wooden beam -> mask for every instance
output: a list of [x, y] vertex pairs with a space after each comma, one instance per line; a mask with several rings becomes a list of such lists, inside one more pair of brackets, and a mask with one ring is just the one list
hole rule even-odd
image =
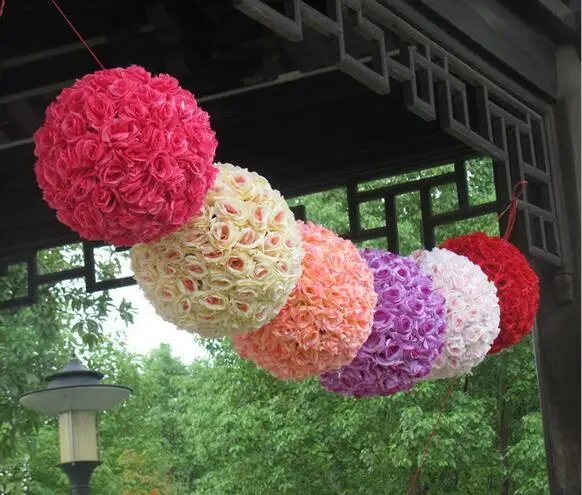
[[18, 131], [18, 135], [27, 136], [31, 136], [42, 123], [44, 112], [44, 108], [39, 111], [32, 106], [30, 100], [20, 99], [6, 106], [7, 113]]
[[580, 12], [578, 7], [577, 12], [574, 5], [569, 5], [562, 0], [533, 0], [526, 3], [513, 0], [501, 0], [502, 3], [513, 12], [533, 26], [543, 30], [551, 40], [557, 44], [566, 43], [579, 44], [580, 37], [578, 20]]
[[[205, 105], [212, 102], [217, 102], [221, 100], [226, 100], [234, 97], [267, 89], [286, 85], [286, 84], [332, 73], [337, 73], [338, 69], [334, 66], [329, 66], [306, 72], [300, 72], [298, 71], [282, 74], [274, 80], [263, 83], [255, 84], [237, 88], [223, 92], [197, 97], [198, 102]], [[58, 92], [62, 89], [73, 84], [75, 80], [70, 80], [5, 96], [0, 96], [0, 106], [13, 103], [22, 99], [26, 99]], [[33, 141], [32, 137], [25, 137], [21, 139], [9, 141], [4, 143], [0, 142], [0, 151], [31, 144]], [[212, 113], [213, 121], [223, 117], [231, 117], [231, 112], [224, 116], [219, 110], [218, 114]], [[257, 112], [256, 101], [248, 106], [248, 112]], [[360, 59], [361, 62], [366, 63], [370, 61], [370, 56]], [[267, 101], [270, 108], [272, 106], [271, 102], [264, 98], [259, 97], [258, 100]], [[232, 103], [226, 103], [225, 107], [232, 107]], [[364, 88], [359, 88], [359, 92], [366, 92]], [[302, 96], [301, 100], [305, 100]]]
[[[75, 42], [28, 54], [1, 60], [0, 65], [4, 70], [45, 60], [81, 51], [86, 50], [85, 46], [79, 42]], [[96, 36], [87, 40], [87, 44], [93, 48], [106, 44], [113, 38], [119, 37], [114, 34], [106, 35]], [[156, 30], [152, 24], [143, 24], [138, 29], [139, 34], [143, 35], [152, 33]]]
[[[421, 5], [437, 19], [439, 24], [445, 27], [445, 31], [467, 46], [466, 39], [474, 43], [533, 84], [550, 96], [555, 96], [555, 78], [553, 52], [553, 46], [549, 39], [522, 18], [506, 7], [503, 2], [492, 0], [469, 1], [465, 0], [421, 0], [417, 2], [408, 2], [412, 5]], [[514, 0], [508, 0], [530, 9], [530, 4], [538, 5], [536, 1], [521, 2]], [[383, 3], [399, 2], [403, 0], [379, 0]]]

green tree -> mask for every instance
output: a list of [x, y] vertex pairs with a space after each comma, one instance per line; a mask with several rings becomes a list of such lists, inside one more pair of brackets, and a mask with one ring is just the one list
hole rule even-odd
[[[413, 473], [421, 466], [415, 493], [468, 495], [488, 493], [541, 494], [548, 492], [535, 366], [529, 337], [516, 347], [484, 362], [469, 375], [459, 379], [421, 383], [408, 393], [363, 400], [350, 399], [325, 392], [315, 378], [298, 383], [281, 382], [236, 356], [229, 341], [203, 341], [209, 356], [185, 366], [164, 346], [142, 359], [128, 354], [121, 340], [100, 341], [92, 348], [91, 363], [114, 380], [131, 386], [135, 393], [127, 403], [103, 415], [101, 425], [104, 463], [95, 474], [95, 493], [145, 493], [258, 495], [265, 494], [369, 495], [407, 493]], [[17, 443], [19, 454], [4, 465], [30, 481], [31, 494], [63, 493], [67, 481], [53, 466], [58, 453], [55, 422], [43, 423], [33, 449], [31, 435]], [[308, 218], [341, 233], [348, 231], [347, 201], [343, 189], [292, 199], [291, 204], [305, 204]], [[412, 194], [397, 197], [398, 229], [401, 252], [405, 254], [422, 246], [418, 197]], [[472, 205], [494, 200], [491, 162], [483, 159], [466, 163]], [[475, 230], [498, 231], [496, 214], [438, 227], [437, 240]], [[448, 165], [375, 181], [360, 187], [370, 189], [450, 172]], [[454, 187], [442, 187], [431, 190], [434, 213], [442, 213], [459, 208]], [[365, 230], [383, 226], [384, 206], [380, 200], [361, 205]], [[385, 239], [375, 239], [365, 244], [386, 247]], [[452, 391], [444, 409], [443, 402], [451, 386]], [[434, 429], [440, 413], [439, 431]], [[426, 439], [432, 440], [425, 452]]]
[[[0, 492], [13, 493], [26, 480], [30, 470], [28, 459], [40, 441], [50, 437], [49, 432], [43, 430], [46, 421], [38, 415], [19, 406], [17, 399], [22, 393], [40, 387], [43, 377], [60, 369], [73, 353], [91, 352], [101, 341], [103, 324], [109, 313], [115, 309], [108, 293], [88, 294], [78, 281], [41, 286], [38, 295], [38, 302], [32, 306], [0, 313], [0, 352], [2, 356], [0, 363], [0, 470]], [[66, 248], [41, 251], [37, 258], [39, 273], [53, 273], [71, 269], [80, 265], [82, 253], [75, 245]], [[11, 300], [25, 295], [27, 288], [26, 266], [15, 265], [10, 267], [6, 276], [0, 278], [0, 300]], [[118, 262], [113, 258], [99, 261], [99, 270], [104, 277], [113, 277], [119, 270]], [[132, 309], [124, 301], [119, 309], [122, 320], [132, 321]], [[40, 436], [35, 439], [37, 430]]]

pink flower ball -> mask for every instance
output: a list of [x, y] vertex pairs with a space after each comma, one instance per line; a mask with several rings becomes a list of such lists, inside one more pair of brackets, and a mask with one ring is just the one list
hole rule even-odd
[[234, 347], [240, 356], [251, 360], [281, 380], [299, 380], [311, 377], [332, 369], [337, 369], [351, 362], [370, 334], [377, 300], [373, 276], [366, 262], [352, 243], [339, 237], [325, 228], [312, 224], [299, 223], [305, 255], [302, 262], [302, 276], [280, 313], [269, 323], [257, 330], [233, 337]]
[[133, 66], [99, 71], [84, 77], [62, 92], [47, 109], [44, 123], [34, 136], [37, 161], [35, 168], [38, 183], [49, 206], [56, 210], [58, 219], [88, 240], [100, 240], [118, 246], [130, 246], [137, 243], [153, 241], [176, 231], [201, 210], [204, 197], [214, 182], [217, 172], [213, 164], [217, 141], [210, 125], [208, 114], [199, 107], [193, 95], [180, 87], [177, 80], [167, 75], [153, 76], [143, 68]]

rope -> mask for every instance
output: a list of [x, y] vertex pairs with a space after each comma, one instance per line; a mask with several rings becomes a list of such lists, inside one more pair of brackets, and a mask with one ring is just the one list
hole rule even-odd
[[438, 432], [440, 421], [453, 390], [455, 382], [452, 382], [447, 391], [440, 408], [438, 414], [436, 422], [434, 428], [432, 432], [426, 440], [423, 451], [421, 460], [413, 476], [408, 490], [407, 495], [411, 494], [415, 486], [419, 476], [422, 468], [427, 457], [427, 453], [432, 442], [434, 438]]
[[[106, 70], [104, 65], [83, 37], [79, 31], [74, 25], [55, 0], [50, 0], [53, 5], [64, 19], [77, 37], [85, 47], [91, 55], [101, 69]], [[2, 17], [5, 8], [6, 0], [0, 0], [0, 17]]]
[[503, 237], [504, 240], [508, 240], [513, 230], [517, 218], [518, 202], [521, 195], [528, 184], [528, 180], [523, 180], [514, 185], [511, 202], [499, 216], [498, 218], [501, 219], [509, 210], [509, 215], [506, 230]]

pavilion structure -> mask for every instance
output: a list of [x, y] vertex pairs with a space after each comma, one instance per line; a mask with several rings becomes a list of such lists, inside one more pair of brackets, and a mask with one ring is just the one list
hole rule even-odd
[[[511, 240], [525, 253], [541, 278], [541, 303], [534, 337], [552, 495], [580, 493], [580, 0], [224, 0], [143, 0], [84, 2], [61, 0], [60, 4], [107, 67], [138, 64], [153, 72], [169, 72], [194, 93], [211, 117], [220, 142], [217, 159], [247, 166], [267, 177], [272, 185], [290, 197], [339, 187], [346, 188], [349, 211], [349, 236], [354, 242], [385, 237], [390, 250], [398, 251], [398, 232], [394, 203], [399, 194], [418, 192], [422, 216], [422, 238], [427, 249], [436, 245], [435, 230], [441, 225], [503, 210], [510, 200], [513, 184], [526, 179], [529, 185], [518, 202], [518, 221]], [[90, 292], [132, 284], [132, 278], [98, 281], [95, 272], [95, 243], [83, 242], [84, 265], [64, 272], [46, 274], [38, 272], [37, 255], [41, 250], [80, 242], [76, 234], [57, 221], [54, 212], [44, 203], [33, 173], [32, 133], [42, 123], [44, 109], [62, 88], [97, 68], [49, 0], [7, 1], [0, 27], [0, 276], [8, 276], [10, 265], [26, 264], [28, 282], [25, 293], [0, 303], [3, 311], [35, 303], [40, 285], [83, 277]], [[464, 161], [476, 156], [494, 160], [496, 200], [486, 204], [471, 204]], [[454, 172], [363, 192], [360, 183], [444, 163], [455, 163]], [[430, 189], [453, 183], [458, 193], [458, 210], [436, 214], [431, 206]], [[386, 225], [371, 229], [364, 229], [359, 205], [381, 197], [386, 205]], [[298, 218], [310, 214], [300, 205], [294, 208]]]

